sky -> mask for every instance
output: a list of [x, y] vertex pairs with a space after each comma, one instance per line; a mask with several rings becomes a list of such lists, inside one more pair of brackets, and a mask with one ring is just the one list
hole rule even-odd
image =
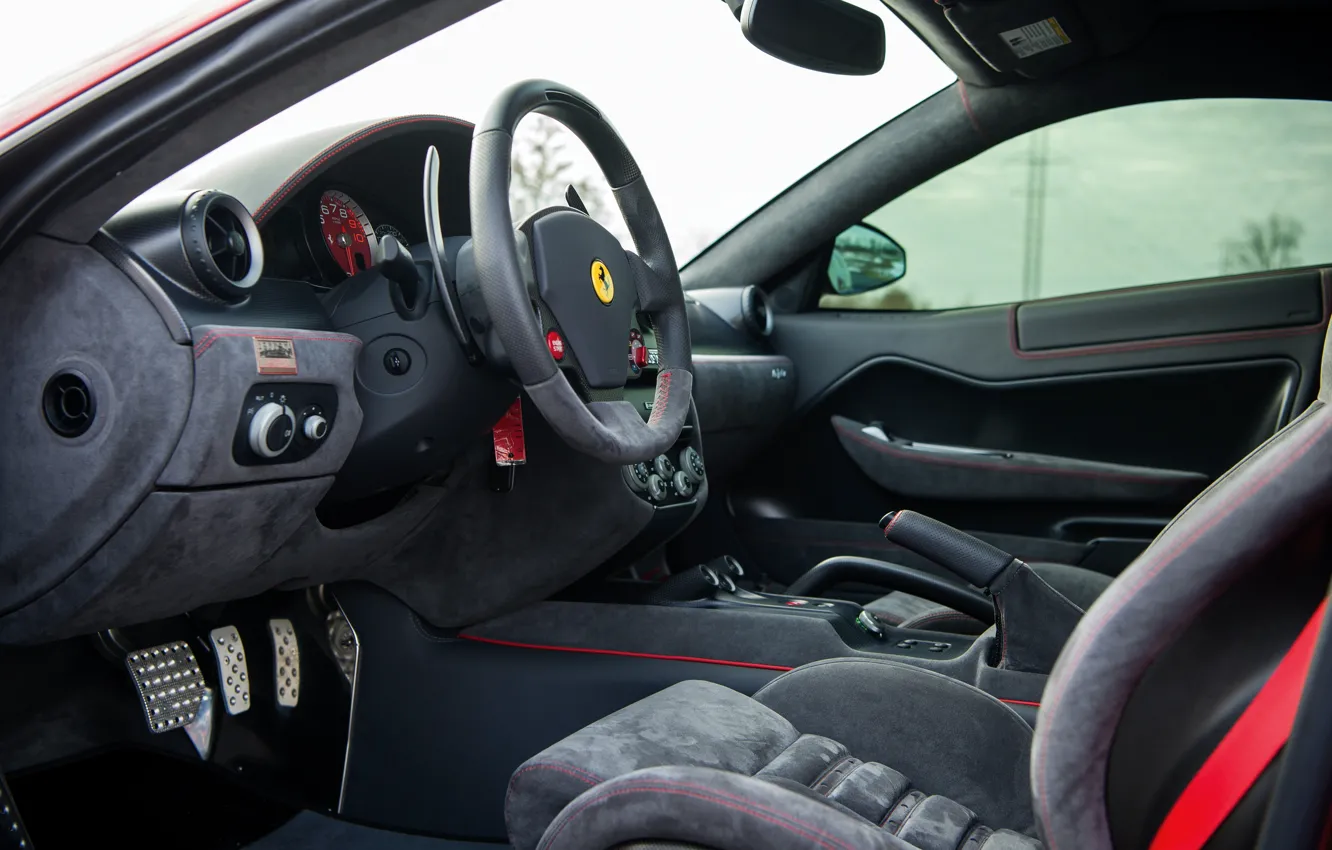
[[[940, 60], [875, 0], [852, 0], [884, 16], [888, 38], [886, 67], [879, 74], [860, 78], [819, 74], [782, 63], [749, 46], [723, 0], [505, 0], [330, 87], [245, 134], [181, 176], [181, 181], [229, 156], [320, 127], [425, 111], [476, 120], [499, 91], [516, 80], [540, 76], [572, 86], [594, 101], [611, 120], [635, 156], [656, 199], [681, 263], [827, 158], [955, 79]], [[10, 32], [53, 32], [53, 39], [14, 39], [1, 59], [0, 102], [40, 78], [75, 64], [87, 55], [179, 11], [180, 3], [140, 0], [93, 3], [76, 0], [44, 0], [6, 13]], [[61, 20], [57, 38], [48, 21]]]

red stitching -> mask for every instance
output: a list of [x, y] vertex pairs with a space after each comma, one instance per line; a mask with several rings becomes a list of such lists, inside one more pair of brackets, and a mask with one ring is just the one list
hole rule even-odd
[[1076, 477], [1136, 481], [1166, 485], [1179, 483], [1166, 478], [1140, 474], [1039, 467], [1015, 463], [1010, 460], [988, 463], [931, 456], [927, 453], [903, 451], [874, 438], [868, 437], [839, 423], [834, 422], [834, 427], [846, 437], [868, 446], [880, 452], [922, 463], [966, 467], [996, 472], [1013, 471], [1031, 474], [1063, 475]]
[[[203, 337], [196, 345], [194, 351], [194, 358], [199, 359], [218, 339], [244, 337], [252, 338], [265, 337], [264, 333], [258, 331], [233, 333], [219, 332], [211, 332]], [[326, 341], [360, 345], [362, 340], [352, 336], [324, 336], [296, 333], [285, 330], [276, 330], [271, 333], [279, 338], [290, 338], [294, 340], [311, 341]]]
[[560, 762], [541, 762], [528, 765], [518, 770], [511, 778], [511, 782], [519, 776], [531, 771], [539, 769], [548, 769], [569, 775], [593, 785], [599, 784], [605, 780], [600, 776], [572, 765]]
[[505, 808], [507, 812], [514, 789], [514, 785], [519, 776], [536, 769], [544, 768], [565, 774], [594, 786], [604, 781], [602, 778], [590, 772], [569, 764], [561, 762], [542, 762], [529, 765], [516, 771], [510, 779], [507, 788], [505, 799]]
[[652, 414], [648, 420], [652, 423], [658, 422], [664, 414], [669, 401], [669, 393], [673, 372], [667, 371], [659, 374], [656, 397]]
[[[542, 847], [549, 847], [553, 845], [565, 827], [594, 804], [618, 796], [649, 791], [688, 797], [714, 803], [733, 810], [750, 815], [797, 834], [829, 850], [853, 850], [849, 846], [834, 837], [799, 819], [787, 814], [775, 812], [752, 802], [717, 791], [686, 783], [675, 783], [660, 779], [652, 784], [633, 785], [590, 795], [575, 809], [567, 815], [548, 839], [542, 841]], [[779, 818], [786, 818], [804, 828], [803, 830]]]
[[906, 511], [899, 510], [889, 522], [889, 524], [883, 529], [883, 535], [886, 539], [890, 531]]
[[[1253, 481], [1231, 502], [1216, 512], [1189, 535], [1167, 551], [1159, 562], [1148, 570], [1119, 598], [1111, 602], [1105, 614], [1090, 626], [1085, 637], [1079, 637], [1066, 664], [1060, 664], [1074, 671], [1089, 649], [1095, 638], [1144, 586], [1152, 580], [1202, 536], [1232, 514], [1257, 491], [1270, 483], [1306, 453], [1328, 429], [1328, 423], [1332, 423], [1332, 416], [1325, 415], [1325, 423], [1317, 430], [1310, 429], [1310, 435], [1287, 456], [1282, 463], [1264, 476]], [[1049, 747], [1042, 747], [1038, 768], [1039, 793], [1043, 823], [1050, 821], [1050, 808], [1048, 796], [1048, 759]], [[1062, 691], [1058, 688], [1047, 696], [1043, 711], [1047, 718], [1056, 710], [1062, 698]], [[1055, 843], [1052, 836], [1046, 836], [1050, 850], [1055, 850]]]
[[469, 128], [475, 127], [471, 123], [445, 116], [413, 116], [399, 118], [362, 128], [319, 154], [285, 181], [261, 204], [254, 216], [256, 224], [260, 224], [273, 210], [269, 208], [278, 204], [298, 186], [313, 175], [314, 170], [347, 148], [381, 131], [410, 123], [443, 122]]

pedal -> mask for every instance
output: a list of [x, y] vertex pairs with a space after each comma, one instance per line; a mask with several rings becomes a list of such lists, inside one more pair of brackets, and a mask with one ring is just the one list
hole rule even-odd
[[20, 816], [15, 802], [2, 774], [0, 774], [0, 850], [31, 850], [32, 843], [25, 826]]
[[150, 730], [155, 734], [183, 727], [193, 722], [202, 703], [205, 683], [193, 651], [187, 642], [174, 642], [130, 653], [126, 658], [126, 666], [135, 684]]
[[235, 715], [247, 711], [251, 706], [250, 683], [244, 646], [237, 629], [231, 625], [214, 629], [208, 634], [218, 667], [219, 688], [223, 696], [223, 704], [228, 714]]
[[296, 707], [299, 698], [300, 678], [300, 656], [298, 640], [290, 619], [271, 619], [269, 625], [274, 651], [275, 688], [279, 707]]

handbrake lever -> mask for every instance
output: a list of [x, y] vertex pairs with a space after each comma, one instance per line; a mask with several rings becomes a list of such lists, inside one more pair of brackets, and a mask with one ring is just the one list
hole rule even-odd
[[886, 514], [879, 522], [887, 539], [937, 563], [987, 593], [993, 600], [997, 635], [990, 663], [997, 668], [1026, 672], [1049, 673], [1064, 644], [1084, 612], [1042, 579], [1024, 562], [1012, 555], [953, 527], [913, 511], [897, 511]]

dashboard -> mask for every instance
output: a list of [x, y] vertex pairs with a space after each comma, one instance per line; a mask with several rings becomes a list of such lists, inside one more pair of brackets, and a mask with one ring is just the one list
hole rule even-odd
[[[9, 402], [28, 413], [3, 422], [5, 445], [33, 447], [0, 465], [2, 492], [25, 495], [8, 509], [16, 531], [0, 540], [0, 642], [33, 642], [175, 615], [195, 607], [270, 590], [366, 578], [394, 592], [434, 626], [464, 626], [545, 598], [593, 571], [627, 565], [680, 532], [703, 509], [713, 473], [703, 436], [736, 460], [789, 413], [795, 389], [794, 369], [743, 316], [746, 299], [723, 287], [686, 304], [695, 354], [695, 406], [678, 442], [654, 460], [622, 468], [592, 460], [567, 447], [529, 404], [496, 355], [467, 344], [483, 318], [468, 309], [470, 124], [439, 116], [404, 116], [254, 154], [207, 178], [206, 189], [148, 199], [113, 217], [90, 247], [34, 237], [0, 267], [0, 306], [18, 331], [0, 341], [0, 352], [18, 375]], [[647, 419], [653, 405], [657, 352], [652, 324], [636, 316], [625, 334], [626, 399]], [[428, 242], [422, 195], [426, 150], [439, 150], [439, 210], [444, 239], [440, 286]], [[497, 423], [521, 419], [526, 464], [501, 463]], [[377, 265], [386, 235], [409, 248], [401, 266]], [[17, 285], [37, 276], [40, 289]]]

